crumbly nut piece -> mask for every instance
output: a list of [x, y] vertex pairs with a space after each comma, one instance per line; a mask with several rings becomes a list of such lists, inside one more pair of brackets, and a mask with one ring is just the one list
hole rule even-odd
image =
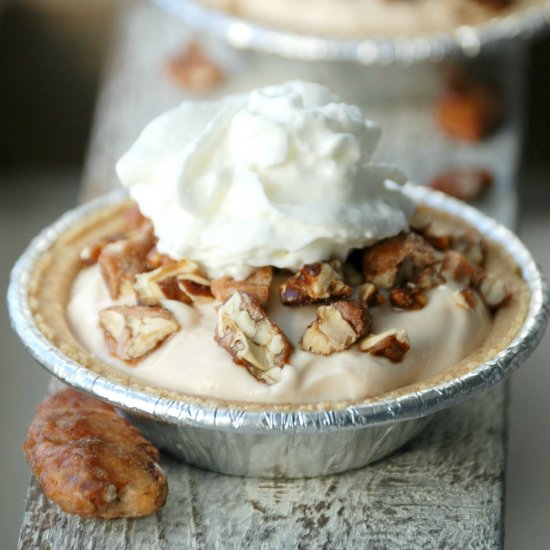
[[98, 258], [98, 263], [111, 298], [116, 299], [128, 293], [133, 293], [134, 276], [147, 270], [146, 258], [148, 253], [155, 244], [155, 239], [151, 223], [145, 223], [127, 238], [110, 243], [103, 247]]
[[446, 283], [445, 277], [441, 274], [439, 270], [439, 266], [437, 265], [430, 266], [426, 268], [417, 274], [412, 281], [413, 285], [418, 288], [422, 290], [429, 290]]
[[370, 353], [372, 355], [384, 357], [395, 363], [401, 362], [410, 348], [410, 342], [407, 334], [405, 330], [392, 329], [381, 333], [368, 335], [359, 342], [359, 347], [361, 351]]
[[454, 67], [447, 75], [445, 87], [436, 102], [436, 115], [440, 128], [450, 136], [468, 141], [477, 142], [489, 136], [502, 121], [504, 113], [504, 105], [501, 94], [498, 89], [480, 80], [462, 68]]
[[442, 261], [441, 272], [444, 277], [448, 279], [452, 279], [466, 286], [471, 286], [474, 288], [478, 288], [485, 275], [484, 271], [478, 266], [470, 262], [459, 252], [450, 250], [446, 253]]
[[226, 276], [211, 281], [211, 289], [214, 296], [217, 300], [224, 302], [236, 291], [242, 291], [254, 297], [262, 306], [266, 305], [269, 298], [270, 287], [273, 275], [273, 269], [269, 266], [259, 268], [247, 278], [241, 281], [235, 280], [234, 278]]
[[448, 250], [451, 246], [452, 240], [452, 235], [448, 231], [448, 230], [435, 224], [431, 224], [422, 234], [423, 238], [432, 246], [439, 251], [444, 251]]
[[269, 319], [259, 301], [251, 295], [239, 290], [233, 292], [229, 299], [218, 309], [218, 318], [214, 340], [231, 354], [234, 362], [245, 367], [252, 376], [268, 384], [273, 384], [280, 380], [281, 369], [288, 361], [292, 348], [291, 344], [278, 326]]
[[330, 262], [319, 262], [304, 265], [298, 273], [291, 277], [280, 287], [279, 292], [283, 305], [302, 305], [340, 299], [350, 297], [352, 293], [352, 289], [343, 280], [343, 275], [341, 263], [336, 261]]
[[198, 265], [190, 260], [181, 260], [181, 261], [169, 263], [150, 272], [137, 274], [134, 287], [139, 302], [143, 305], [158, 305], [162, 299], [175, 300], [188, 304], [213, 300], [213, 296], [210, 287], [210, 283], [201, 273]]
[[124, 220], [129, 231], [138, 229], [146, 223], [151, 223], [149, 219], [144, 216], [141, 212], [137, 204], [134, 204], [124, 212]]
[[80, 253], [80, 260], [83, 266], [89, 266], [97, 263], [100, 254], [103, 248], [108, 244], [124, 239], [124, 234], [115, 234], [98, 239], [90, 243], [83, 247]]
[[460, 200], [471, 202], [478, 198], [484, 193], [493, 185], [494, 179], [493, 175], [489, 170], [483, 169], [458, 169], [454, 170], [450, 170], [441, 173], [432, 180], [430, 184], [432, 188], [443, 192]]
[[385, 239], [365, 250], [363, 258], [363, 269], [366, 281], [382, 289], [389, 289], [409, 281], [418, 273], [427, 267], [435, 264], [437, 260], [437, 254], [433, 247], [420, 236], [414, 233], [403, 233], [396, 236]]
[[352, 286], [357, 286], [363, 284], [363, 275], [355, 267], [355, 266], [348, 262], [345, 262], [342, 266], [343, 279], [348, 285]]
[[147, 270], [153, 270], [163, 266], [171, 265], [176, 263], [178, 261], [165, 254], [159, 252], [156, 247], [153, 247], [146, 256], [146, 260]]
[[348, 349], [361, 337], [368, 332], [371, 320], [367, 304], [361, 300], [338, 301], [329, 305], [320, 306], [317, 310], [317, 319], [309, 325], [301, 339], [301, 345], [304, 350], [323, 355], [328, 355]]
[[485, 260], [487, 247], [483, 238], [475, 230], [464, 230], [454, 234], [452, 239], [451, 248], [463, 254], [466, 259], [477, 266], [482, 266]]
[[453, 302], [460, 307], [464, 309], [476, 309], [478, 302], [476, 294], [473, 290], [469, 288], [464, 289], [458, 290], [453, 293], [452, 298]]
[[358, 287], [358, 298], [367, 303], [367, 305], [372, 307], [386, 303], [386, 300], [383, 294], [381, 294], [378, 288], [374, 285], [370, 283], [364, 283]]
[[170, 312], [162, 307], [134, 306], [111, 306], [99, 311], [99, 320], [109, 352], [113, 355], [125, 361], [132, 362], [138, 361], [161, 345], [169, 336], [179, 330], [179, 325]]
[[170, 76], [182, 87], [193, 91], [202, 92], [210, 90], [221, 84], [224, 79], [224, 74], [218, 65], [208, 58], [200, 44], [194, 41], [186, 45], [185, 49], [179, 54], [173, 57], [169, 62], [167, 67]]
[[48, 398], [38, 406], [37, 413], [30, 426], [23, 449], [27, 461], [47, 497], [60, 506], [64, 512], [90, 518], [142, 517], [154, 513], [165, 504], [168, 492], [167, 479], [159, 464], [159, 451], [126, 420], [118, 415], [113, 407], [75, 390], [67, 389]]
[[511, 291], [507, 284], [497, 276], [487, 272], [480, 285], [479, 290], [484, 301], [490, 308], [497, 308], [507, 303], [511, 297]]
[[423, 290], [413, 285], [408, 285], [404, 287], [392, 289], [390, 292], [390, 301], [393, 306], [403, 310], [416, 310], [423, 309], [427, 303], [427, 299]]

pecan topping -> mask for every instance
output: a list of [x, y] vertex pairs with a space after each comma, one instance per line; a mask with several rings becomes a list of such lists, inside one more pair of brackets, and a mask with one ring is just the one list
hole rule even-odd
[[473, 290], [469, 288], [464, 289], [455, 291], [452, 296], [453, 302], [460, 307], [467, 309], [476, 309], [478, 302], [476, 294]]
[[402, 288], [395, 288], [390, 291], [390, 301], [393, 306], [405, 310], [417, 310], [422, 309], [426, 306], [427, 302], [426, 296], [422, 289], [418, 288], [413, 285], [408, 285]]
[[491, 308], [497, 308], [507, 303], [511, 297], [511, 292], [508, 285], [497, 276], [487, 272], [480, 285], [479, 290], [484, 301]]
[[217, 300], [224, 302], [236, 291], [240, 291], [245, 292], [253, 297], [265, 306], [268, 300], [273, 271], [269, 265], [258, 269], [243, 281], [239, 281], [227, 276], [217, 279], [211, 280], [211, 289], [214, 296]]
[[207, 91], [217, 86], [223, 82], [224, 78], [224, 74], [218, 65], [208, 58], [200, 44], [193, 41], [187, 45], [183, 51], [170, 60], [167, 67], [170, 75], [178, 84], [184, 88], [195, 91]]
[[466, 286], [471, 286], [475, 288], [478, 288], [484, 276], [484, 271], [478, 266], [468, 261], [460, 252], [454, 251], [448, 251], [444, 256], [441, 268], [442, 275], [446, 278], [450, 278]]
[[350, 297], [353, 289], [344, 283], [342, 270], [340, 262], [332, 261], [334, 262], [319, 262], [304, 265], [300, 271], [290, 278], [280, 287], [279, 292], [282, 301], [284, 305], [304, 305]]
[[362, 339], [359, 343], [361, 351], [370, 353], [372, 355], [384, 357], [395, 363], [402, 361], [405, 355], [410, 348], [410, 342], [406, 331], [402, 330], [391, 329], [382, 333], [369, 335]]
[[363, 269], [366, 281], [371, 283], [382, 289], [390, 289], [409, 281], [418, 273], [427, 267], [437, 263], [436, 250], [421, 237], [414, 233], [402, 234], [385, 239], [366, 249], [363, 258]]
[[455, 170], [449, 170], [440, 174], [431, 181], [430, 185], [432, 188], [443, 192], [458, 199], [468, 202], [472, 202], [483, 194], [493, 185], [494, 179], [493, 175], [490, 171], [483, 169], [459, 169]]
[[139, 302], [144, 305], [158, 305], [162, 299], [176, 300], [187, 304], [212, 300], [213, 296], [210, 289], [210, 282], [203, 277], [197, 264], [189, 260], [181, 260], [160, 267], [150, 272], [142, 273], [137, 275], [134, 287]]
[[165, 266], [177, 263], [178, 261], [165, 254], [159, 252], [155, 246], [149, 252], [146, 257], [147, 270], [153, 270], [158, 268], [162, 266]]
[[288, 361], [292, 346], [284, 334], [276, 324], [270, 321], [258, 300], [245, 292], [238, 291], [233, 292], [227, 301], [219, 308], [217, 325], [214, 339], [222, 347], [231, 354], [234, 362], [245, 367], [251, 375], [261, 381], [272, 384], [280, 380], [280, 370]]
[[409, 225], [410, 225], [411, 230], [422, 234], [432, 223], [432, 219], [430, 215], [426, 211], [421, 208], [417, 208], [413, 214], [412, 218]]
[[371, 320], [367, 305], [361, 300], [338, 301], [329, 305], [321, 306], [317, 309], [317, 318], [306, 330], [301, 341], [301, 345], [304, 350], [317, 354], [328, 355], [348, 349], [362, 336], [368, 332]]
[[386, 303], [386, 299], [380, 292], [378, 288], [374, 285], [370, 283], [364, 283], [358, 287], [358, 295], [361, 300], [367, 303], [367, 305], [372, 307]]
[[414, 286], [422, 290], [429, 290], [434, 288], [440, 285], [445, 284], [446, 280], [444, 276], [439, 272], [437, 265], [433, 265], [426, 268], [419, 273], [414, 278], [412, 282]]
[[89, 266], [96, 263], [102, 250], [106, 245], [125, 238], [123, 234], [116, 234], [114, 235], [107, 236], [96, 240], [83, 247], [80, 253], [80, 261], [85, 266]]
[[130, 306], [112, 306], [99, 311], [99, 321], [103, 331], [105, 340], [110, 353], [125, 361], [132, 362], [138, 361], [161, 345], [170, 335], [179, 330], [179, 325], [170, 312], [162, 307]]
[[486, 244], [482, 237], [475, 230], [464, 230], [453, 235], [451, 248], [463, 254], [466, 259], [475, 265], [482, 266], [484, 262], [486, 254]]
[[121, 295], [133, 292], [134, 276], [147, 270], [146, 258], [148, 253], [155, 244], [155, 239], [151, 223], [145, 223], [127, 238], [107, 244], [102, 248], [98, 258], [100, 269], [111, 298], [116, 299]]

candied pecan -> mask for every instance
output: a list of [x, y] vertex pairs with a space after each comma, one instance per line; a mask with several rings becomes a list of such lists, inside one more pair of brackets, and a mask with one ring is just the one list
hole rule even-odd
[[427, 299], [423, 290], [413, 285], [408, 285], [402, 288], [395, 288], [390, 291], [390, 301], [393, 306], [403, 310], [416, 310], [423, 309], [427, 303]]
[[167, 68], [170, 76], [182, 87], [193, 91], [207, 91], [221, 84], [224, 79], [224, 74], [218, 65], [208, 58], [200, 44], [194, 41], [186, 45], [185, 49], [169, 61]]
[[98, 258], [98, 264], [110, 295], [113, 299], [117, 299], [120, 295], [133, 291], [132, 287], [136, 275], [147, 270], [146, 258], [148, 253], [155, 244], [155, 239], [151, 223], [146, 223], [125, 239], [116, 241], [103, 246]]
[[124, 239], [124, 235], [122, 233], [111, 235], [97, 239], [83, 247], [80, 253], [80, 260], [83, 265], [88, 266], [92, 265], [96, 263], [103, 248], [108, 244]]
[[333, 261], [331, 262], [319, 262], [304, 265], [298, 273], [291, 277], [280, 287], [279, 292], [283, 305], [304, 305], [350, 297], [353, 289], [344, 283], [343, 279], [343, 275], [340, 262]]
[[159, 451], [148, 441], [125, 419], [118, 415], [114, 407], [75, 390], [67, 389], [47, 398], [38, 405], [36, 414], [29, 428], [23, 450], [27, 461], [48, 499], [58, 504], [63, 511], [88, 518], [142, 517], [154, 513], [165, 504], [168, 492], [167, 478], [159, 464]]
[[134, 204], [124, 212], [124, 220], [128, 229], [133, 230], [140, 228], [144, 223], [150, 223], [150, 220], [143, 215], [140, 210], [138, 204]]
[[463, 230], [454, 234], [452, 239], [451, 248], [463, 254], [466, 259], [475, 265], [482, 266], [484, 262], [486, 254], [486, 244], [483, 238], [474, 230]]
[[390, 289], [411, 280], [415, 275], [427, 267], [437, 263], [436, 250], [420, 236], [414, 233], [403, 233], [396, 236], [385, 239], [365, 250], [363, 258], [363, 269], [366, 281], [371, 283], [382, 289]]
[[455, 169], [443, 172], [438, 175], [431, 181], [430, 186], [435, 189], [466, 202], [471, 202], [478, 198], [492, 186], [494, 182], [493, 174], [489, 170], [483, 169]]
[[469, 288], [463, 288], [465, 289], [458, 290], [453, 293], [452, 298], [455, 304], [465, 309], [475, 309], [478, 303], [475, 292]]
[[378, 288], [374, 285], [370, 283], [364, 283], [358, 287], [358, 295], [361, 300], [367, 303], [368, 306], [375, 306], [385, 304], [386, 300], [383, 294], [381, 294]]
[[445, 86], [436, 103], [436, 116], [441, 129], [451, 136], [469, 141], [480, 141], [492, 133], [503, 119], [504, 111], [504, 105], [501, 94], [497, 88], [476, 78], [464, 69], [456, 67], [448, 73]]
[[446, 280], [444, 276], [441, 274], [437, 265], [433, 265], [426, 268], [420, 272], [413, 278], [412, 282], [414, 285], [416, 287], [423, 290], [429, 290], [434, 288], [440, 285], [445, 284]]
[[511, 297], [511, 291], [507, 284], [497, 276], [487, 272], [480, 285], [479, 290], [484, 301], [490, 308], [497, 308], [507, 303]]
[[405, 330], [391, 329], [382, 333], [368, 335], [359, 342], [359, 347], [361, 351], [370, 353], [372, 355], [384, 357], [395, 363], [401, 362], [410, 348], [410, 342], [407, 334]]
[[432, 218], [428, 212], [421, 208], [417, 208], [413, 214], [409, 225], [412, 231], [417, 232], [422, 234], [432, 223]]
[[202, 302], [212, 300], [213, 296], [210, 287], [210, 283], [201, 273], [198, 265], [190, 260], [181, 260], [177, 262], [169, 263], [150, 272], [142, 273], [137, 275], [134, 287], [139, 302], [144, 305], [158, 305], [162, 299], [174, 300], [189, 304], [193, 302]]
[[99, 311], [99, 321], [103, 331], [105, 340], [110, 353], [125, 361], [132, 362], [138, 361], [161, 345], [169, 336], [179, 330], [179, 325], [170, 312], [162, 307], [156, 306], [151, 307], [143, 306], [111, 306]]
[[485, 274], [483, 270], [478, 266], [470, 262], [459, 252], [451, 250], [445, 253], [442, 263], [441, 270], [442, 275], [448, 279], [450, 278], [463, 285], [478, 288]]
[[338, 301], [328, 305], [320, 306], [317, 310], [317, 318], [309, 325], [301, 339], [301, 345], [304, 350], [317, 354], [328, 355], [348, 349], [362, 336], [368, 332], [371, 320], [367, 304], [361, 300]]
[[211, 280], [211, 290], [215, 298], [220, 301], [224, 302], [236, 291], [242, 291], [247, 293], [255, 298], [265, 307], [269, 298], [269, 293], [273, 272], [271, 266], [266, 266], [258, 269], [247, 278], [241, 281], [239, 281], [227, 276], [217, 279]]
[[229, 352], [236, 364], [243, 365], [253, 377], [261, 381], [271, 384], [279, 381], [282, 367], [287, 363], [292, 350], [292, 346], [280, 328], [268, 318], [263, 308], [258, 300], [245, 292], [237, 290], [233, 292], [224, 304], [218, 309], [218, 319], [214, 339], [222, 347]]
[[149, 252], [146, 257], [147, 270], [153, 270], [163, 266], [172, 265], [178, 261], [165, 254], [159, 252], [155, 246]]

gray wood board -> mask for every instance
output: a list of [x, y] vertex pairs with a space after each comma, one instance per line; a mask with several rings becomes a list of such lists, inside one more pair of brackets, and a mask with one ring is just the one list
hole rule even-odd
[[31, 483], [19, 548], [99, 549], [246, 548], [419, 548], [498, 548], [501, 544], [505, 423], [504, 419], [505, 385], [501, 386], [454, 408], [438, 414], [431, 425], [418, 437], [387, 459], [357, 471], [335, 476], [306, 480], [263, 480], [232, 477], [203, 471], [163, 457], [162, 464], [168, 475], [170, 491], [166, 507], [154, 516], [135, 520], [85, 520], [65, 514], [45, 498], [36, 480]]
[[[65, 514], [46, 500], [36, 480], [31, 480], [18, 548], [151, 548], [326, 547], [419, 548], [446, 547], [479, 548], [501, 547], [502, 537], [505, 443], [505, 389], [504, 385], [438, 415], [426, 431], [400, 451], [383, 461], [356, 472], [321, 479], [282, 481], [242, 479], [205, 472], [163, 457], [171, 491], [166, 507], [153, 517], [136, 520], [85, 520]], [[391, 68], [363, 70], [348, 66], [296, 63], [250, 53], [236, 52], [210, 39], [204, 44], [230, 75], [226, 83], [207, 98], [296, 77], [325, 82], [348, 100], [360, 103], [368, 114], [385, 128], [379, 157], [401, 164], [416, 181], [426, 181], [439, 170], [453, 164], [473, 164], [493, 167], [498, 175], [497, 187], [482, 206], [505, 224], [514, 225], [516, 203], [513, 183], [519, 146], [521, 88], [516, 74], [524, 53], [520, 47], [503, 52], [510, 70], [501, 72], [508, 79], [509, 115], [505, 128], [478, 148], [456, 143], [439, 134], [433, 122], [432, 100], [437, 88], [437, 69], [430, 65], [397, 71]], [[118, 186], [114, 165], [147, 122], [155, 115], [191, 96], [168, 79], [165, 62], [189, 39], [190, 33], [177, 22], [148, 3], [139, 1], [123, 3], [99, 100], [82, 187], [82, 201]], [[400, 91], [384, 94], [379, 85], [383, 80], [385, 89]]]

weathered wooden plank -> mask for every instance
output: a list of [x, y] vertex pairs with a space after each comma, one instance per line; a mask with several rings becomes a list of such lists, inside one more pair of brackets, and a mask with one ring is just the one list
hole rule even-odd
[[36, 482], [31, 483], [20, 543], [22, 549], [40, 548], [91, 549], [107, 547], [114, 549], [231, 548], [253, 547], [278, 548], [345, 548], [361, 547], [384, 548], [433, 548], [437, 547], [498, 548], [502, 541], [502, 513], [505, 423], [503, 414], [505, 386], [500, 387], [453, 409], [439, 414], [427, 430], [404, 448], [385, 460], [358, 471], [336, 476], [305, 480], [258, 480], [225, 476], [193, 468], [165, 456], [161, 462], [169, 477], [170, 493], [166, 507], [155, 516], [136, 520], [84, 520], [65, 514], [46, 500]]
[[[170, 493], [166, 507], [153, 517], [136, 520], [84, 520], [66, 515], [45, 499], [36, 481], [31, 481], [18, 548], [163, 548], [320, 547], [425, 548], [440, 547], [483, 548], [502, 546], [502, 507], [505, 437], [505, 390], [503, 386], [440, 414], [423, 434], [390, 458], [356, 472], [320, 479], [285, 481], [243, 479], [202, 471], [163, 456], [163, 464], [169, 477]], [[349, 100], [362, 104], [369, 115], [385, 127], [380, 156], [403, 164], [418, 182], [430, 178], [438, 169], [453, 163], [474, 162], [498, 168], [499, 188], [483, 206], [506, 223], [514, 224], [512, 179], [518, 147], [517, 132], [520, 113], [513, 100], [508, 125], [488, 143], [475, 151], [438, 136], [431, 117], [431, 99], [437, 84], [433, 67], [415, 68], [415, 74], [387, 75], [393, 86], [408, 87], [409, 100], [405, 103], [396, 96], [383, 98], [377, 86], [381, 73], [317, 64], [290, 64], [273, 58], [232, 52], [220, 44], [208, 43], [213, 55], [221, 61], [230, 78], [215, 94], [224, 94], [297, 76], [326, 82]], [[87, 199], [116, 187], [115, 163], [150, 118], [190, 96], [168, 80], [164, 63], [190, 36], [177, 22], [145, 2], [135, 1], [123, 5], [100, 98], [82, 188], [82, 199]], [[517, 67], [521, 51], [506, 52], [507, 62]], [[521, 90], [508, 86], [514, 99]]]

